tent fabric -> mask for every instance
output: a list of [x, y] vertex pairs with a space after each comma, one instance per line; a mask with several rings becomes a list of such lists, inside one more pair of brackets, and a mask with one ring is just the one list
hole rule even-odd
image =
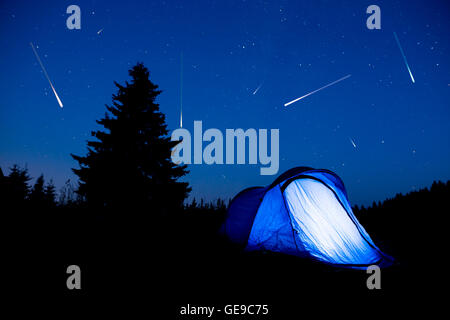
[[227, 235], [234, 243], [245, 244], [250, 233], [256, 213], [254, 209], [258, 207], [265, 193], [265, 188], [259, 187], [252, 187], [254, 188], [249, 188], [242, 191], [234, 198], [239, 198], [239, 201], [231, 201], [227, 214], [228, 216], [223, 227], [224, 230]]
[[267, 191], [262, 202], [258, 209], [248, 241], [247, 246], [247, 250], [266, 250], [278, 252], [283, 252], [291, 254], [296, 254], [298, 250], [297, 249], [290, 219], [288, 211], [283, 202], [278, 200], [282, 197], [280, 187], [277, 186]]
[[357, 220], [352, 211], [343, 182], [336, 174], [328, 170], [305, 167], [295, 167], [282, 174], [269, 186], [265, 188], [261, 187], [249, 188], [239, 193], [231, 202], [223, 229], [228, 237], [234, 242], [240, 244], [250, 251], [257, 250], [279, 252], [309, 258], [329, 264], [353, 268], [362, 268], [369, 265], [376, 264], [383, 266], [389, 265], [393, 259], [382, 252], [373, 242], [369, 235]]

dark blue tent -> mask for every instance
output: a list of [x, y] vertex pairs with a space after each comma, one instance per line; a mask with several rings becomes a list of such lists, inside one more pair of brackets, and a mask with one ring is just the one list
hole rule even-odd
[[223, 230], [230, 240], [246, 247], [247, 250], [262, 250], [285, 253], [303, 257], [308, 257], [329, 264], [355, 268], [363, 268], [369, 265], [376, 264], [383, 266], [390, 264], [392, 259], [380, 250], [357, 220], [352, 211], [342, 180], [334, 173], [328, 170], [303, 167], [296, 167], [282, 174], [269, 187], [255, 187], [246, 189], [236, 195], [230, 204]]

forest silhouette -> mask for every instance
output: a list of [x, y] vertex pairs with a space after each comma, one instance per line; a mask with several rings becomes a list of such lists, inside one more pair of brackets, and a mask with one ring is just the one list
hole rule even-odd
[[[106, 129], [91, 133], [96, 140], [87, 142], [88, 150], [85, 156], [72, 155], [79, 165], [74, 171], [80, 179], [76, 184], [68, 180], [58, 193], [52, 181], [46, 182], [43, 175], [39, 176], [33, 186], [27, 169], [16, 166], [0, 169], [0, 202], [6, 239], [6, 251], [12, 256], [8, 265], [19, 275], [14, 280], [19, 290], [30, 290], [27, 277], [28, 267], [35, 266], [42, 276], [34, 280], [33, 288], [44, 288], [51, 292], [62, 292], [66, 295], [86, 295], [131, 292], [154, 291], [176, 303], [190, 299], [205, 299], [213, 297], [225, 297], [232, 293], [234, 297], [271, 297], [275, 299], [283, 286], [296, 286], [303, 288], [354, 288], [365, 290], [366, 273], [352, 270], [341, 270], [337, 274], [335, 268], [298, 258], [272, 253], [248, 253], [230, 243], [218, 232], [225, 218], [228, 199], [220, 199], [213, 203], [206, 203], [202, 200], [185, 204], [190, 188], [187, 182], [180, 181], [187, 172], [187, 167], [173, 164], [170, 159], [171, 150], [176, 142], [170, 142], [164, 116], [155, 100], [160, 91], [149, 79], [149, 72], [141, 63], [130, 69], [131, 82], [124, 85], [116, 84], [119, 92], [113, 96], [113, 105], [107, 107], [108, 113], [98, 123]], [[375, 203], [368, 208], [355, 206], [353, 210], [358, 219], [381, 249], [395, 258], [395, 265], [386, 269], [383, 284], [393, 291], [426, 286], [433, 281], [433, 270], [429, 260], [440, 256], [443, 222], [450, 209], [450, 182], [437, 181], [427, 188]], [[77, 263], [83, 271], [83, 289], [78, 294], [65, 290], [66, 266]], [[295, 277], [286, 272], [287, 268], [297, 270]], [[427, 275], [424, 281], [418, 274]]]

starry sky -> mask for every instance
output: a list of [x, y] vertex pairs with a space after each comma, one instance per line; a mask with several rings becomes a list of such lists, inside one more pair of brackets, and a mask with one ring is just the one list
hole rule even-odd
[[[78, 166], [69, 153], [84, 155], [91, 130], [101, 129], [94, 121], [102, 117], [116, 90], [113, 81], [121, 83], [129, 79], [128, 70], [140, 60], [150, 71], [150, 77], [164, 92], [157, 98], [170, 130], [179, 127], [181, 97], [183, 102], [183, 127], [193, 132], [193, 120], [202, 120], [204, 129], [264, 128], [280, 130], [280, 173], [296, 165], [333, 170], [344, 180], [352, 204], [366, 204], [429, 185], [435, 180], [450, 180], [450, 6], [448, 1], [241, 1], [32, 1], [9, 1], [0, 2], [0, 85], [2, 93], [0, 103], [0, 165], [5, 173], [14, 163], [27, 167], [34, 178], [43, 172], [47, 180], [52, 178], [59, 189], [67, 179], [77, 180], [71, 169]], [[270, 184], [276, 176], [260, 176], [259, 165], [190, 165], [187, 178], [193, 189], [191, 197], [213, 200], [219, 197], [227, 199], [246, 187]], [[381, 30], [368, 30], [366, 7], [376, 3], [381, 9]], [[81, 30], [68, 30], [66, 8], [73, 3], [81, 8]], [[34, 45], [64, 106], [60, 108], [49, 84], [30, 46], [31, 41]], [[284, 104], [349, 74], [349, 78], [284, 108]], [[397, 34], [415, 80], [413, 84], [392, 32]]]

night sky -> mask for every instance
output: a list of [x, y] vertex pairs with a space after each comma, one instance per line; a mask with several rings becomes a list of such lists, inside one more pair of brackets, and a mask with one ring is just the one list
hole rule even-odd
[[[47, 180], [52, 178], [59, 189], [67, 179], [77, 180], [71, 169], [78, 166], [69, 153], [84, 155], [91, 130], [101, 129], [94, 121], [103, 116], [116, 88], [113, 83], [129, 80], [128, 70], [140, 61], [150, 70], [150, 79], [164, 91], [157, 100], [171, 130], [178, 128], [180, 115], [181, 53], [183, 57], [183, 126], [193, 133], [193, 120], [203, 120], [203, 129], [252, 128], [280, 129], [280, 173], [294, 166], [308, 166], [333, 170], [344, 180], [352, 204], [366, 204], [429, 185], [435, 180], [450, 180], [450, 5], [446, 1], [110, 1], [2, 1], [0, 5], [0, 88], [0, 165], [5, 173], [15, 163], [27, 167], [34, 178], [43, 172]], [[187, 179], [193, 188], [191, 196], [208, 200], [232, 197], [243, 188], [270, 184], [276, 176], [260, 176], [259, 165], [190, 165]], [[81, 30], [68, 30], [66, 9], [71, 3], [81, 7]], [[371, 3], [381, 7], [381, 30], [368, 30], [366, 9]], [[31, 41], [34, 45], [64, 106], [60, 108], [49, 84], [30, 46]], [[286, 103], [349, 74], [351, 77], [286, 107]], [[415, 80], [413, 84], [392, 32], [397, 34]]]

